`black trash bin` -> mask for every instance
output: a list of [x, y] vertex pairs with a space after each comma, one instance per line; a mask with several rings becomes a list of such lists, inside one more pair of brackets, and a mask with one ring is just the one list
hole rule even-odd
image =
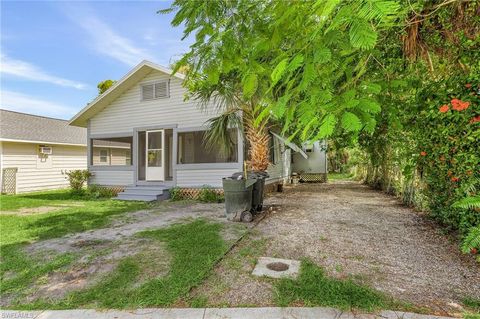
[[265, 179], [269, 177], [268, 173], [263, 171], [258, 171], [260, 172], [250, 172], [248, 173], [248, 177], [256, 180], [255, 184], [253, 185], [252, 196], [252, 213], [258, 212], [262, 210], [263, 206], [264, 194]]
[[253, 186], [257, 181], [254, 179], [248, 179], [227, 177], [222, 179], [222, 181], [225, 199], [225, 207], [227, 219], [233, 221], [242, 221], [249, 222], [253, 220], [253, 216], [251, 212], [252, 206], [252, 192]]

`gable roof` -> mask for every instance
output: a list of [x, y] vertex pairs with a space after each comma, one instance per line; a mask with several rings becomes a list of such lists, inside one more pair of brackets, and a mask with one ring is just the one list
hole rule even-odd
[[[88, 119], [89, 119], [109, 105], [112, 102], [133, 85], [139, 81], [153, 70], [156, 70], [167, 74], [172, 75], [172, 70], [162, 66], [146, 60], [144, 60], [135, 67], [122, 78], [116, 82], [105, 92], [97, 97], [70, 120], [70, 125], [86, 127]], [[184, 75], [180, 73], [177, 73], [172, 76], [180, 79], [184, 80]]]
[[36, 143], [55, 144], [78, 145], [85, 146], [87, 141], [87, 133], [85, 128], [75, 127], [70, 126], [67, 120], [58, 119], [11, 111], [0, 109], [0, 141], [6, 141], [29, 142]]

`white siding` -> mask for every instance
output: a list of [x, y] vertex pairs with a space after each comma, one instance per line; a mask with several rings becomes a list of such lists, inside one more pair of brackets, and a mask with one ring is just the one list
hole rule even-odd
[[274, 137], [275, 139], [275, 144], [276, 164], [270, 164], [267, 170], [269, 176], [266, 181], [267, 184], [279, 181], [283, 181], [286, 182], [291, 173], [290, 169], [291, 155], [290, 149], [285, 146], [283, 142]]
[[49, 145], [53, 148], [53, 154], [45, 158], [41, 157], [38, 152], [39, 145], [28, 143], [2, 142], [2, 168], [17, 167], [17, 193], [36, 191], [50, 189], [55, 189], [68, 187], [68, 181], [64, 171], [79, 169], [86, 169], [87, 165], [86, 146]]
[[296, 152], [293, 157], [292, 171], [299, 173], [303, 172], [308, 173], [326, 173], [326, 153], [324, 149], [326, 146], [326, 142], [318, 141], [313, 143], [313, 147], [311, 152], [307, 152], [308, 159], [306, 159]]
[[239, 169], [219, 169], [197, 170], [185, 170], [177, 169], [177, 185], [180, 187], [197, 187], [205, 185], [216, 187], [222, 187], [222, 178], [230, 176], [234, 173], [239, 171]]
[[107, 186], [121, 186], [132, 185], [134, 177], [133, 176], [133, 171], [96, 171], [93, 166], [89, 171], [95, 175], [89, 179], [89, 184], [95, 184]]
[[[186, 127], [196, 127], [205, 125], [205, 123], [211, 116], [197, 107], [197, 103], [194, 100], [184, 101], [186, 91], [182, 86], [181, 80], [158, 71], [152, 71], [139, 82], [126, 91], [115, 100], [107, 107], [94, 116], [90, 121], [90, 134], [103, 134], [125, 132], [132, 132], [135, 127], [146, 127], [177, 124], [179, 128]], [[161, 80], [166, 80], [170, 78], [170, 97], [146, 101], [142, 101], [141, 92], [141, 84]]]

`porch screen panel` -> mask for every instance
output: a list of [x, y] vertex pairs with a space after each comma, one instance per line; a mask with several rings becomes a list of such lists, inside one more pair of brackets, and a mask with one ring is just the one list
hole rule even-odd
[[178, 164], [189, 164], [212, 163], [223, 163], [238, 162], [238, 153], [237, 146], [238, 144], [237, 131], [233, 129], [230, 132], [230, 138], [232, 145], [232, 150], [231, 154], [226, 154], [221, 151], [221, 147], [217, 146], [211, 147], [207, 147], [204, 142], [205, 131], [200, 131], [182, 132], [178, 133], [178, 154], [177, 158]]

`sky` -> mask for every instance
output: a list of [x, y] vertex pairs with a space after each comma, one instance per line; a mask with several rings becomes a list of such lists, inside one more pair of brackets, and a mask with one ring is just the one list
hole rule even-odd
[[192, 42], [190, 38], [182, 41], [182, 27], [174, 28], [169, 24], [174, 14], [157, 14], [158, 10], [170, 7], [170, 2], [161, 1], [9, 1], [0, 0], [0, 108], [21, 112], [58, 118], [69, 119], [98, 95], [97, 84], [106, 79], [118, 80], [142, 60], [149, 60], [168, 67], [174, 61], [187, 51]]

